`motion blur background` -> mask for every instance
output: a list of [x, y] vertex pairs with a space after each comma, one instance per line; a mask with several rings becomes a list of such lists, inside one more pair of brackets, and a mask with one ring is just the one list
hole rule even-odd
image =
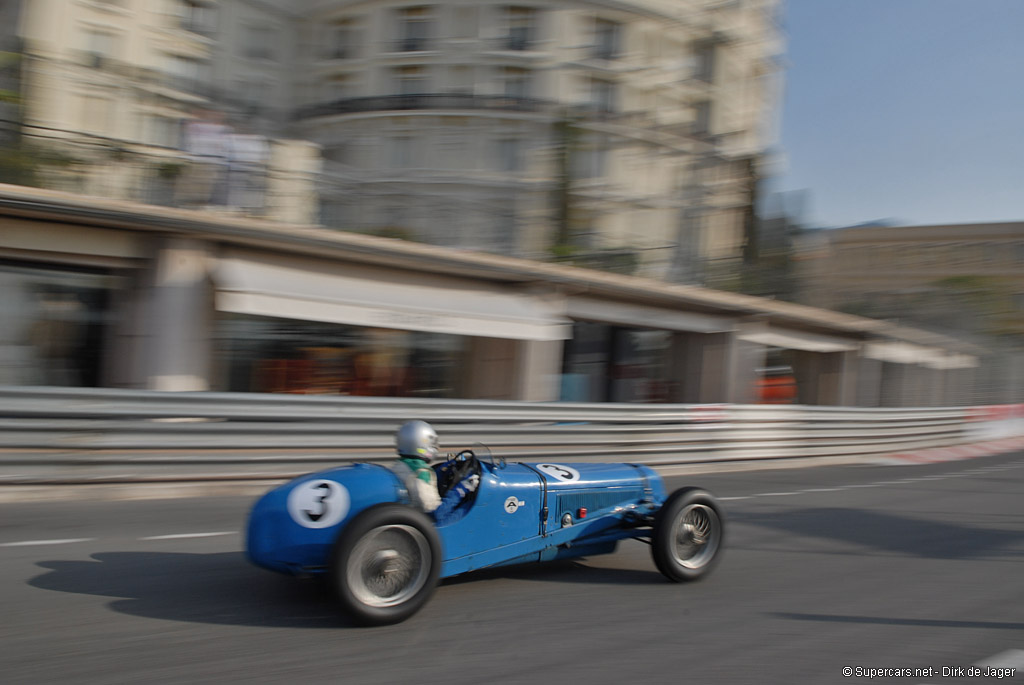
[[[983, 3], [966, 11], [952, 3], [860, 3], [697, 0], [490, 2], [216, 0], [7, 0], [0, 7], [0, 182], [61, 192], [32, 200], [61, 204], [84, 196], [122, 212], [119, 231], [89, 227], [66, 206], [48, 220], [16, 218], [17, 189], [0, 225], [0, 384], [367, 395], [648, 402], [725, 401], [912, 406], [1024, 402], [1024, 230], [1018, 197], [1006, 199], [1007, 170], [992, 158], [981, 184], [968, 182], [970, 158], [938, 154], [959, 131], [975, 131], [968, 118], [944, 132], [928, 124], [946, 110], [897, 106], [930, 95], [911, 71], [934, 46], [989, 44], [992, 72], [969, 92], [984, 125], [1013, 120], [984, 110], [986, 93], [1007, 88], [997, 76], [1014, 64], [1004, 11], [1020, 16], [1011, 3]], [[721, 332], [649, 323], [636, 301], [630, 314], [592, 302], [560, 314], [567, 331], [553, 335], [450, 330], [403, 313], [382, 325], [360, 317], [222, 304], [224, 270], [238, 267], [244, 282], [267, 255], [242, 254], [213, 228], [201, 240], [168, 227], [168, 215], [224, 227], [279, 226], [283, 241], [299, 226], [390, 239], [443, 247], [449, 255], [475, 252], [646, 279], [614, 282], [667, 301], [678, 284], [769, 298], [728, 331], [771, 315], [778, 300], [881, 320], [917, 353], [866, 351], [867, 333], [845, 342], [794, 342], [761, 332], [740, 337], [761, 344], [737, 390], [682, 390], [683, 358], [695, 349], [678, 331]], [[841, 376], [857, 379], [855, 389], [813, 394], [803, 353], [843, 355]], [[882, 156], [850, 155], [850, 149], [877, 149], [881, 130], [930, 130], [913, 142], [910, 168]], [[544, 377], [542, 386], [516, 390], [514, 378], [482, 389], [465, 375], [504, 358], [505, 374]], [[933, 225], [902, 225], [890, 216], [904, 186], [918, 213]], [[320, 267], [358, 280], [359, 270], [339, 258], [332, 264], [295, 264], [274, 283]], [[185, 294], [159, 289], [168, 273], [194, 284]], [[369, 302], [376, 282], [394, 282], [393, 272], [364, 273]], [[951, 186], [972, 190], [956, 211], [946, 205]], [[792, 55], [786, 60], [786, 12], [793, 13]], [[806, 330], [830, 315], [801, 309]], [[787, 66], [798, 85], [782, 108]], [[870, 225], [825, 228], [856, 214]], [[812, 80], [840, 64], [825, 90]], [[427, 264], [446, 253], [426, 250], [417, 258]], [[881, 43], [860, 42], [872, 24]], [[537, 287], [522, 275], [517, 293]], [[826, 204], [813, 207], [819, 181]], [[923, 37], [906, 24], [919, 17]], [[784, 126], [791, 109], [800, 128]], [[706, 301], [692, 312], [716, 313]], [[835, 333], [823, 322], [814, 335]]]

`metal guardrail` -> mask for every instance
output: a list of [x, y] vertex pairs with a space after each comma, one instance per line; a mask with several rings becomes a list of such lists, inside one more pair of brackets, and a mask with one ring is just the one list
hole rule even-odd
[[549, 403], [218, 393], [169, 393], [127, 390], [0, 387], [0, 485], [281, 478], [344, 462], [393, 459], [393, 434], [400, 423], [417, 417], [432, 422], [439, 431], [443, 447], [453, 450], [482, 442], [496, 456], [522, 460], [631, 461], [662, 467], [708, 463], [815, 458], [846, 461], [882, 454], [962, 444], [972, 439], [970, 428], [980, 417], [974, 408], [887, 409], [766, 405], [666, 405]]

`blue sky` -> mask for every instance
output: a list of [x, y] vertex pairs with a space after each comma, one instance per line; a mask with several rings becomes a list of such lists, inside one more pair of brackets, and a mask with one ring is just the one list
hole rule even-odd
[[1024, 0], [784, 0], [783, 24], [786, 35], [785, 78], [780, 131], [781, 172], [769, 184], [767, 190], [808, 190], [805, 226], [844, 226], [884, 219], [902, 225], [1024, 220]]

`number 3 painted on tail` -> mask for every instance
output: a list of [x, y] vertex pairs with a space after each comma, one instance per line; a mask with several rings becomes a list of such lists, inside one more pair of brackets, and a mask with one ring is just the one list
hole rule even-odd
[[568, 482], [578, 481], [581, 477], [579, 473], [576, 469], [567, 466], [555, 464], [544, 463], [537, 466], [538, 470], [546, 475], [554, 478], [559, 481]]

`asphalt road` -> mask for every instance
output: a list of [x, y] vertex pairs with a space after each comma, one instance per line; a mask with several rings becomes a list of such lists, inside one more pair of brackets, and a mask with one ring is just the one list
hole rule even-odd
[[[1017, 454], [924, 466], [855, 466], [705, 475], [668, 480], [673, 488], [689, 480], [713, 490], [725, 501], [729, 530], [724, 560], [711, 576], [695, 584], [667, 584], [655, 570], [646, 545], [629, 541], [616, 554], [580, 561], [481, 572], [444, 582], [425, 609], [403, 625], [372, 629], [354, 628], [335, 609], [322, 585], [287, 578], [249, 566], [242, 556], [240, 531], [252, 498], [231, 497], [138, 501], [0, 504], [0, 683], [185, 683], [207, 682], [386, 683], [710, 683], [995, 682], [995, 674], [970, 676], [972, 665], [1017, 668], [1011, 683], [1024, 679], [1024, 453]], [[869, 678], [870, 669], [935, 669], [904, 677]], [[943, 679], [941, 669], [963, 669], [964, 677]], [[862, 669], [845, 678], [843, 668]]]

